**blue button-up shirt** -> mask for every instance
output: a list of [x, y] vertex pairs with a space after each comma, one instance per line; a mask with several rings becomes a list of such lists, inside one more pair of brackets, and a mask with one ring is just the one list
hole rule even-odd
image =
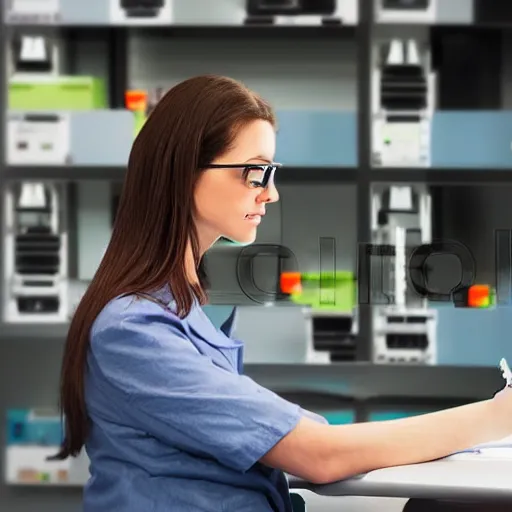
[[133, 296], [119, 297], [110, 302], [96, 319], [91, 332], [85, 395], [92, 426], [86, 444], [91, 476], [84, 490], [84, 512], [240, 512], [291, 512], [288, 482], [283, 472], [262, 465], [258, 460], [295, 427], [303, 415], [324, 420], [266, 389], [242, 374], [243, 344], [230, 338], [229, 322], [219, 330], [214, 327], [197, 303], [185, 320], [174, 314], [172, 298], [167, 292], [155, 295], [166, 307], [155, 301]]

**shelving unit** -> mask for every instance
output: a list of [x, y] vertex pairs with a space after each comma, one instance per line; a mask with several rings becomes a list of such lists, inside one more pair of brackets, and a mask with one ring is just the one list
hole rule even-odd
[[[125, 92], [129, 87], [129, 37], [164, 37], [170, 41], [197, 39], [206, 41], [219, 39], [243, 41], [248, 38], [294, 40], [314, 40], [351, 41], [355, 43], [357, 54], [357, 98], [355, 110], [355, 165], [346, 167], [335, 165], [330, 166], [290, 164], [284, 167], [277, 177], [277, 184], [298, 184], [307, 186], [332, 184], [354, 186], [356, 191], [356, 244], [360, 245], [371, 239], [371, 192], [374, 185], [389, 183], [439, 185], [470, 185], [512, 184], [512, 173], [505, 166], [496, 168], [462, 168], [444, 167], [412, 168], [374, 167], [372, 161], [372, 74], [375, 40], [383, 34], [423, 32], [432, 44], [434, 61], [438, 61], [439, 47], [443, 39], [450, 36], [471, 37], [476, 33], [489, 38], [511, 26], [509, 22], [489, 23], [489, 13], [482, 14], [482, 6], [475, 1], [473, 7], [473, 20], [453, 22], [445, 11], [442, 24], [432, 22], [376, 23], [376, 3], [372, 1], [353, 0], [357, 3], [357, 23], [353, 25], [331, 23], [318, 26], [312, 26], [260, 23], [238, 24], [182, 24], [163, 26], [121, 25], [117, 26], [89, 21], [82, 25], [75, 21], [47, 26], [28, 24], [8, 25], [1, 33], [1, 42], [5, 48], [13, 34], [46, 32], [59, 35], [64, 41], [64, 69], [70, 74], [74, 74], [79, 59], [78, 46], [86, 40], [104, 43], [107, 70], [108, 105], [110, 109], [125, 109]], [[5, 143], [0, 145], [1, 166], [0, 187], [13, 180], [54, 180], [74, 182], [103, 181], [121, 182], [126, 168], [122, 165], [84, 165], [80, 164], [64, 166], [13, 165], [5, 162]], [[370, 361], [372, 323], [372, 306], [359, 305], [359, 335], [357, 361]], [[2, 111], [6, 112], [6, 51], [2, 55]], [[3, 333], [24, 332], [21, 325], [3, 328]], [[442, 93], [440, 101], [442, 107], [450, 108]], [[1, 123], [0, 133], [5, 141], [5, 124]], [[46, 332], [53, 333], [53, 327], [42, 327]], [[443, 68], [443, 62], [435, 62], [436, 66]]]
[[[477, 185], [512, 184], [511, 172], [507, 169], [459, 169], [447, 168], [443, 169], [391, 168], [384, 169], [370, 169], [368, 176], [369, 183], [425, 183], [431, 185], [439, 184], [446, 185]], [[65, 167], [9, 166], [3, 169], [2, 179], [6, 181], [35, 179], [39, 180], [76, 181], [101, 180], [120, 181], [124, 179], [126, 168], [119, 166], [73, 166]], [[284, 167], [276, 178], [276, 184], [352, 184], [364, 189], [363, 173], [360, 168], [322, 167]], [[361, 240], [369, 239], [361, 236]]]

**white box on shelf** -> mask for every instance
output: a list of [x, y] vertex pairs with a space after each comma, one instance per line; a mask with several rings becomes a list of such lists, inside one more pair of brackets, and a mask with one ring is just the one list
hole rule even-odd
[[15, 445], [6, 447], [5, 462], [5, 480], [8, 485], [41, 485], [82, 486], [87, 482], [89, 475], [89, 462], [84, 452], [76, 458], [69, 458], [65, 460], [48, 460], [59, 451], [60, 446]]
[[9, 112], [7, 122], [7, 165], [68, 165], [71, 157], [70, 138], [70, 113], [32, 112], [17, 113]]
[[22, 23], [47, 25], [57, 23], [60, 17], [60, 0], [11, 0], [6, 2], [5, 23], [12, 24]]

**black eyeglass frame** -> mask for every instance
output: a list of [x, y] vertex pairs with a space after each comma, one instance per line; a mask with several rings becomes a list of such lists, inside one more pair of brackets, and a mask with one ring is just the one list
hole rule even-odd
[[265, 189], [268, 185], [268, 184], [273, 177], [277, 169], [282, 167], [283, 164], [274, 162], [269, 164], [246, 164], [248, 163], [240, 164], [210, 164], [202, 168], [207, 169], [242, 169], [245, 175], [251, 170], [260, 170], [264, 172], [263, 182], [257, 186]]

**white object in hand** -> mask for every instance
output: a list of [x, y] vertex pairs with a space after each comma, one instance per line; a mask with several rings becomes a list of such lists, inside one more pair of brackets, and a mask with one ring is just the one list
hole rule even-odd
[[502, 374], [507, 383], [507, 386], [512, 386], [512, 373], [508, 364], [504, 357], [502, 358], [500, 362], [500, 368], [502, 372]]

